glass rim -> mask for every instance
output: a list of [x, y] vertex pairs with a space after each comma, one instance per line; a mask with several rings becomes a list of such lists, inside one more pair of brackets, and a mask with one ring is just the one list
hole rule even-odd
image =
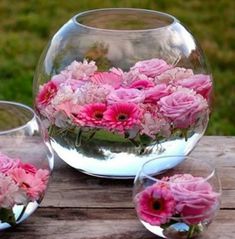
[[[160, 30], [170, 26], [174, 24], [179, 21], [175, 18], [175, 17], [169, 14], [164, 12], [147, 9], [137, 8], [97, 8], [99, 9], [94, 9], [81, 12], [72, 17], [73, 22], [77, 25], [83, 28], [88, 30], [99, 31], [114, 33], [119, 33], [117, 34], [124, 33], [142, 33], [156, 31]], [[100, 12], [117, 11], [132, 11], [148, 13], [152, 13], [157, 15], [161, 17], [167, 18], [171, 20], [169, 23], [164, 26], [154, 28], [142, 29], [133, 30], [131, 29], [123, 29], [121, 30], [102, 28], [95, 27], [80, 23], [77, 19], [79, 17], [88, 15], [94, 13]]]
[[[143, 175], [147, 178], [153, 181], [158, 182], [162, 182], [168, 184], [186, 184], [194, 182], [194, 180], [189, 180], [181, 182], [173, 182], [167, 181], [160, 179], [158, 179], [145, 172], [144, 167], [149, 163], [158, 159], [178, 157], [183, 157], [189, 159], [197, 159], [193, 156], [181, 155], [164, 155], [166, 156], [161, 156], [153, 158], [147, 161], [140, 167], [139, 171], [136, 175], [137, 178], [140, 173]], [[209, 174], [204, 178], [205, 177], [200, 177], [202, 178], [201, 181], [207, 181], [213, 177], [216, 173], [217, 171], [216, 167], [207, 161], [207, 162], [204, 161], [211, 169]], [[176, 167], [184, 162], [187, 159], [185, 159], [175, 166]], [[155, 174], [160, 176], [162, 171], [164, 172], [164, 170], [161, 171], [158, 171], [160, 172]], [[197, 160], [201, 161], [203, 160], [199, 159]], [[170, 169], [174, 168], [173, 166], [172, 168], [168, 168]], [[186, 172], [183, 174], [187, 174]], [[201, 176], [197, 176], [195, 177], [199, 177]], [[221, 188], [220, 191], [221, 193]]]
[[1, 135], [14, 132], [20, 130], [24, 129], [29, 123], [29, 122], [33, 121], [36, 117], [36, 114], [34, 110], [30, 107], [22, 103], [17, 102], [13, 101], [10, 101], [0, 100], [0, 105], [4, 105], [2, 104], [8, 105], [6, 104], [18, 107], [19, 109], [22, 108], [26, 110], [32, 114], [32, 117], [29, 117], [25, 123], [23, 123], [17, 127], [12, 128], [8, 130], [3, 130], [1, 131], [0, 129], [0, 135]]

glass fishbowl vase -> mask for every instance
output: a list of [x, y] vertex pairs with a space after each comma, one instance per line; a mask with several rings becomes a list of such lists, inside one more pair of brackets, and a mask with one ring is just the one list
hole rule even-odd
[[100, 9], [84, 12], [75, 16], [62, 26], [52, 38], [42, 54], [35, 73], [34, 82], [34, 95], [36, 111], [49, 131], [51, 145], [57, 154], [69, 165], [88, 174], [102, 177], [119, 178], [125, 178], [134, 177], [140, 166], [148, 160], [159, 155], [179, 154], [187, 155], [194, 147], [205, 131], [209, 120], [212, 88], [212, 77], [207, 68], [202, 50], [189, 31], [174, 17], [165, 13], [150, 10], [117, 8], [119, 9]]
[[[219, 210], [221, 201], [221, 193], [222, 193], [220, 180], [218, 176], [216, 168], [205, 158], [199, 158], [179, 155], [160, 156], [150, 160], [141, 167], [134, 180], [133, 195], [133, 200], [138, 218], [145, 228], [159, 237], [173, 239], [189, 239], [204, 238], [206, 231], [215, 218]], [[173, 162], [179, 161], [177, 166], [168, 170], [164, 170], [164, 164], [167, 159]]]
[[45, 195], [46, 191], [53, 167], [53, 161], [54, 159], [52, 150], [49, 144], [48, 137], [41, 124], [41, 122], [32, 109], [25, 105], [14, 102], [4, 101], [0, 101], [0, 231], [1, 231], [16, 225], [27, 219], [37, 209]]

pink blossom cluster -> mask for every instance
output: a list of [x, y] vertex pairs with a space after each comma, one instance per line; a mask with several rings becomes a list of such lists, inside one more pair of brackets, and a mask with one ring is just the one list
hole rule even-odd
[[178, 174], [171, 177], [165, 178], [147, 187], [136, 195], [134, 200], [136, 205], [137, 212], [140, 219], [153, 225], [160, 226], [170, 222], [172, 220], [179, 220], [189, 224], [187, 225], [197, 224], [204, 221], [204, 220], [211, 221], [219, 205], [219, 200], [220, 194], [214, 191], [210, 183], [201, 177], [195, 177], [190, 174]]
[[0, 208], [5, 208], [10, 209], [16, 204], [21, 205], [25, 205], [31, 201], [40, 200], [44, 193], [48, 182], [49, 175], [49, 171], [44, 169], [38, 169], [31, 164], [24, 163], [20, 160], [11, 158], [4, 154], [0, 152]]
[[130, 68], [129, 72], [124, 72], [118, 68], [112, 68], [105, 72], [98, 71], [95, 62], [85, 60], [82, 62], [74, 61], [58, 74], [53, 76], [48, 82], [40, 86], [39, 92], [36, 98], [36, 107], [40, 114], [46, 118], [50, 124], [54, 124], [59, 127], [63, 128], [70, 124], [80, 127], [90, 127], [100, 129], [100, 128], [123, 134], [134, 130], [138, 133], [147, 135], [153, 139], [158, 135], [165, 137], [169, 137], [174, 129], [193, 129], [195, 130], [203, 128], [200, 124], [206, 124], [209, 111], [209, 103], [212, 86], [212, 81], [210, 76], [205, 74], [194, 74], [192, 70], [174, 66], [166, 63], [163, 59], [154, 58], [154, 59], [140, 61]]

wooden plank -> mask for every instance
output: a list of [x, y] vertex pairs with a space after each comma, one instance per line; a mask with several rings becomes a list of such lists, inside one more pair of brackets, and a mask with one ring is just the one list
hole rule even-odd
[[[129, 208], [133, 207], [132, 200], [132, 194], [133, 180], [114, 180], [97, 178], [83, 174], [75, 170], [64, 164], [55, 170], [51, 183], [45, 198], [42, 204], [43, 207], [97, 207], [95, 208], [110, 207], [114, 208], [125, 207]], [[235, 201], [233, 197], [235, 198], [235, 168], [231, 167], [220, 167], [219, 170], [223, 192], [222, 199], [222, 208], [235, 208]]]
[[195, 148], [191, 153], [191, 155], [196, 157], [203, 158], [207, 158], [211, 160], [215, 163], [216, 166], [220, 166], [227, 167], [235, 166], [235, 136], [206, 136], [202, 137], [198, 144]]
[[[67, 209], [60, 208], [56, 209], [48, 208], [40, 208], [30, 219], [15, 228], [15, 229], [7, 231], [0, 236], [1, 239], [32, 239], [45, 239], [92, 239], [144, 239], [153, 239], [157, 237], [145, 229], [138, 220], [134, 210], [130, 209], [87, 209], [65, 208]], [[222, 210], [224, 211], [220, 211], [214, 222], [210, 226], [206, 234], [201, 239], [229, 239], [234, 238], [235, 230], [234, 224], [235, 218], [235, 211]]]

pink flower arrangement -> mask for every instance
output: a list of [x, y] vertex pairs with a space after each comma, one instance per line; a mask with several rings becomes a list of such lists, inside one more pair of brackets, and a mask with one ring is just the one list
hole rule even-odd
[[[26, 206], [30, 202], [37, 201], [41, 199], [45, 192], [48, 181], [49, 175], [49, 171], [45, 169], [37, 169], [33, 164], [24, 163], [19, 159], [10, 158], [10, 157], [0, 152], [0, 208], [12, 212], [13, 205], [22, 205]], [[2, 220], [0, 216], [0, 221]]]
[[201, 177], [195, 177], [190, 174], [179, 174], [169, 177], [165, 177], [161, 180], [157, 181], [152, 185], [147, 187], [143, 190], [135, 195], [134, 200], [138, 216], [142, 220], [152, 225], [160, 226], [164, 228], [167, 223], [180, 221], [185, 223], [190, 226], [199, 224], [206, 220], [209, 221], [213, 218], [215, 212], [219, 205], [220, 194], [214, 191], [210, 183]]
[[[40, 86], [39, 92], [36, 98], [36, 108], [41, 115], [48, 121], [50, 126], [55, 126], [59, 128], [78, 128], [85, 131], [90, 128], [93, 132], [96, 130], [104, 130], [123, 135], [127, 138], [128, 132], [134, 131], [137, 139], [143, 135], [149, 136], [153, 140], [170, 137], [177, 131], [181, 131], [201, 132], [206, 125], [208, 120], [210, 95], [212, 90], [212, 82], [210, 76], [205, 74], [195, 74], [192, 69], [188, 69], [171, 65], [162, 59], [154, 58], [152, 59], [140, 61], [131, 67], [129, 71], [125, 72], [118, 68], [111, 68], [103, 72], [99, 71], [94, 61], [89, 62], [85, 60], [82, 62], [74, 61], [58, 74], [53, 76], [50, 81]], [[154, 108], [156, 112], [153, 113], [151, 108]]]

